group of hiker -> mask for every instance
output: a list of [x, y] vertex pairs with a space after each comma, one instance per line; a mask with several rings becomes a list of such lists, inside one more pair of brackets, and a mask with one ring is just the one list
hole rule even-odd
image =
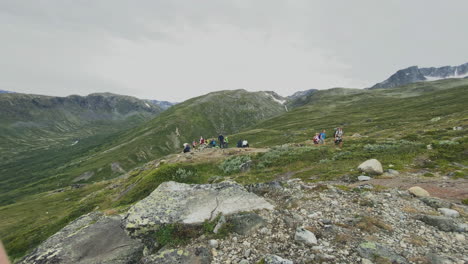
[[[183, 146], [184, 146], [183, 151], [185, 153], [190, 152], [192, 148], [193, 149], [214, 148], [228, 148], [229, 144], [229, 140], [228, 136], [223, 136], [221, 133], [216, 140], [214, 137], [210, 139], [205, 139], [202, 135], [198, 141], [194, 139], [191, 145], [187, 143], [184, 143]], [[249, 144], [247, 140], [243, 139], [242, 139], [238, 141], [236, 146], [239, 148], [248, 148]]]
[[[340, 127], [334, 129], [334, 142], [340, 149], [343, 145], [343, 129]], [[326, 130], [324, 129], [319, 133], [315, 133], [315, 135], [313, 138], [314, 145], [315, 144], [326, 144], [326, 140], [325, 142], [326, 136]]]
[[[214, 148], [228, 148], [229, 144], [229, 140], [228, 136], [223, 136], [221, 133], [216, 140], [216, 138], [206, 139], [201, 136], [199, 140], [193, 140], [191, 145], [185, 142], [183, 145], [184, 146], [183, 151], [185, 153], [189, 152], [193, 149]], [[343, 133], [344, 135], [343, 128], [339, 127], [334, 129], [334, 142], [337, 147], [342, 148], [343, 144]], [[320, 132], [315, 134], [313, 138], [313, 143], [316, 144], [322, 144], [322, 145], [326, 144], [326, 130], [324, 129]], [[236, 145], [237, 148], [248, 148], [249, 144], [247, 140], [241, 138]]]

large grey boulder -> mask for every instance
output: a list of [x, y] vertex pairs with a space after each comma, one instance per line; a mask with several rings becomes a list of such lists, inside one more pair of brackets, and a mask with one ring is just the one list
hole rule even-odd
[[408, 192], [417, 197], [428, 197], [430, 196], [429, 192], [422, 188], [418, 186], [415, 186], [408, 189]]
[[188, 224], [200, 224], [207, 220], [212, 220], [219, 214], [227, 215], [260, 209], [273, 209], [274, 206], [261, 197], [249, 192], [242, 186], [234, 182], [225, 182], [214, 184], [187, 184], [170, 181], [163, 183], [147, 197], [130, 208], [124, 220], [125, 227], [130, 231], [138, 231], [138, 233], [144, 233], [148, 231], [156, 230], [161, 226], [165, 224], [177, 223]]
[[311, 232], [303, 227], [298, 227], [296, 230], [294, 239], [299, 242], [308, 245], [316, 245], [317, 243], [317, 239], [315, 235]]
[[372, 175], [378, 175], [383, 174], [383, 168], [381, 164], [378, 160], [375, 159], [371, 159], [364, 162], [358, 166], [358, 170]]
[[419, 197], [419, 201], [420, 200], [427, 205], [435, 209], [442, 208], [449, 208], [451, 207], [451, 203], [447, 201], [438, 198], [432, 197], [426, 197], [422, 196], [424, 197]]
[[107, 217], [99, 213], [91, 213], [77, 219], [52, 236], [41, 244], [31, 253], [22, 259], [19, 263], [26, 264], [64, 263], [85, 264], [119, 264], [134, 263], [138, 262], [142, 255], [143, 247], [142, 243], [129, 237], [127, 233], [121, 228], [121, 216], [113, 216]]

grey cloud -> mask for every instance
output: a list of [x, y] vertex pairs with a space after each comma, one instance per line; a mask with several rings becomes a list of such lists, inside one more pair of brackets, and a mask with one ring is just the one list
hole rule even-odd
[[[179, 100], [205, 92], [227, 88], [271, 89], [287, 94], [301, 89], [318, 88], [322, 89], [334, 86], [365, 87], [383, 79], [398, 69], [411, 65], [434, 66], [465, 63], [468, 58], [466, 48], [468, 37], [464, 32], [464, 23], [468, 2], [463, 0], [440, 1], [432, 0], [397, 0], [391, 1], [357, 0], [318, 1], [304, 0], [291, 1], [281, 0], [201, 0], [197, 1], [181, 0], [99, 0], [32, 0], [26, 1], [0, 0], [0, 72], [4, 73], [0, 81], [0, 89], [15, 89], [19, 91], [63, 95], [106, 90], [149, 98]], [[243, 60], [238, 58], [250, 56]]]

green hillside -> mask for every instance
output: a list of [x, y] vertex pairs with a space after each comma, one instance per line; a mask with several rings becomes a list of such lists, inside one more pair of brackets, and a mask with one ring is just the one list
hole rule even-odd
[[[102, 144], [73, 153], [73, 162], [47, 172], [57, 173], [10, 192], [11, 197], [3, 196], [6, 201], [17, 201], [12, 204], [0, 206], [0, 237], [5, 243], [10, 255], [16, 259], [78, 216], [98, 209], [108, 214], [124, 213], [129, 206], [145, 197], [161, 183], [170, 180], [189, 183], [203, 183], [230, 179], [245, 184], [295, 177], [311, 182], [333, 180], [347, 181], [360, 175], [356, 168], [364, 159], [375, 158], [382, 162], [384, 169], [393, 168], [403, 173], [417, 173], [427, 177], [466, 177], [468, 172], [464, 166], [468, 166], [468, 110], [465, 105], [468, 100], [468, 80], [445, 80], [434, 82], [419, 83], [393, 89], [379, 90], [348, 90], [340, 88], [316, 92], [306, 99], [307, 103], [288, 112], [267, 93], [249, 93], [241, 90], [213, 93], [189, 100], [170, 109], [151, 121], [127, 132], [116, 135], [109, 141], [98, 139]], [[257, 151], [239, 151], [235, 149], [227, 151], [206, 150], [192, 155], [163, 155], [180, 151], [180, 144], [200, 136], [216, 136], [217, 132], [228, 134], [232, 143], [241, 138], [248, 139], [252, 147], [267, 147]], [[343, 126], [345, 133], [343, 150], [336, 148], [330, 139], [334, 127]], [[329, 139], [325, 146], [314, 146], [310, 140], [314, 132], [327, 128]], [[87, 171], [94, 172], [93, 176], [82, 185], [69, 186], [73, 178]], [[123, 177], [111, 179], [111, 165], [117, 161], [128, 173]], [[247, 160], [252, 160], [251, 170], [245, 172], [239, 171], [239, 165]], [[346, 186], [337, 186], [345, 191], [350, 189]], [[155, 161], [139, 166], [158, 157]], [[453, 127], [464, 127], [454, 131]], [[57, 157], [64, 152], [56, 152]]]
[[[267, 119], [285, 112], [285, 107], [273, 99], [278, 96], [274, 93], [258, 92], [252, 93], [244, 90], [213, 92], [200, 97], [194, 98], [170, 108], [155, 119], [122, 133], [106, 137], [96, 136], [90, 138], [75, 146], [36, 151], [32, 155], [9, 163], [2, 170], [0, 204], [10, 203], [25, 195], [54, 189], [66, 186], [73, 182], [88, 182], [115, 177], [141, 164], [154, 159], [181, 149], [183, 143], [197, 139], [201, 136], [208, 137], [217, 137], [218, 133], [230, 134], [238, 132], [242, 129], [253, 125], [262, 120]], [[77, 181], [81, 175], [93, 175]]]
[[80, 96], [56, 97], [14, 93], [0, 94], [0, 143], [0, 151], [3, 155], [0, 162], [4, 163], [15, 158], [25, 152], [47, 149], [58, 146], [71, 145], [83, 138], [98, 134], [116, 132], [136, 125], [155, 116], [163, 111], [159, 107], [133, 97], [109, 94], [92, 94], [84, 97]]
[[[468, 80], [453, 79], [433, 82], [418, 83], [391, 89], [363, 90], [340, 88], [319, 91], [310, 95], [305, 106], [297, 108], [282, 115], [265, 121], [239, 134], [239, 137], [247, 138], [256, 146], [268, 146], [294, 142], [299, 142], [312, 138], [315, 133], [327, 128], [329, 137], [333, 134], [333, 129], [337, 127], [343, 127], [348, 138], [356, 132], [363, 136], [380, 138], [385, 137], [400, 137], [411, 132], [416, 137], [422, 137], [426, 130], [442, 130], [451, 129], [456, 126], [466, 126], [468, 119], [468, 110], [465, 105], [468, 100]], [[431, 123], [431, 118], [441, 117], [440, 121]]]
[[10, 197], [16, 197], [8, 192], [54, 174], [50, 173], [91, 149], [112, 138], [116, 134], [129, 129], [153, 118], [162, 112], [161, 108], [139, 99], [133, 97], [110, 94], [92, 94], [84, 97], [80, 96], [57, 97], [13, 93], [0, 95], [0, 194]]

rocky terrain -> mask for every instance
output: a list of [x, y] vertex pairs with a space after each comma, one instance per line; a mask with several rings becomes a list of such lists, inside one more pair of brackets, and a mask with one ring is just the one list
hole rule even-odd
[[96, 212], [80, 217], [43, 243], [19, 263], [243, 263], [367, 263], [427, 263], [462, 264], [468, 261], [467, 231], [468, 208], [464, 205], [433, 197], [429, 192], [418, 186], [413, 186], [409, 189], [389, 188], [369, 183], [376, 174], [396, 178], [401, 176], [396, 170], [383, 171], [379, 161], [374, 159], [363, 162], [358, 168], [364, 174], [352, 183], [339, 181], [315, 183], [306, 183], [299, 179], [250, 184], [243, 186], [231, 181], [212, 184], [187, 184], [172, 182], [163, 183], [147, 197], [135, 204], [122, 215]]

